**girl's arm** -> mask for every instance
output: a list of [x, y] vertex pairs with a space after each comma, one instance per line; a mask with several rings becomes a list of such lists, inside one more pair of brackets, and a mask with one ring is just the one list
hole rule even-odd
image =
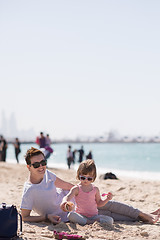
[[60, 205], [60, 208], [64, 211], [66, 211], [65, 204], [68, 202], [74, 197], [78, 194], [78, 188], [79, 187], [76, 186], [72, 187], [72, 188], [68, 194], [64, 197]]
[[113, 196], [112, 193], [108, 193], [107, 198], [103, 200], [101, 198], [99, 189], [96, 187], [96, 197], [95, 195], [96, 199], [97, 207], [101, 207], [105, 205], [108, 201], [112, 199]]

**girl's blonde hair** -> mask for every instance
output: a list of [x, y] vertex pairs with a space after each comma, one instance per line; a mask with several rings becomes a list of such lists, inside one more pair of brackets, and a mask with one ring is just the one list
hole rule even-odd
[[77, 171], [77, 175], [76, 178], [80, 180], [80, 177], [78, 176], [82, 175], [86, 175], [90, 174], [89, 175], [91, 174], [93, 177], [93, 181], [95, 180], [97, 175], [96, 171], [96, 167], [94, 161], [95, 160], [89, 159], [86, 160], [80, 163], [79, 167]]

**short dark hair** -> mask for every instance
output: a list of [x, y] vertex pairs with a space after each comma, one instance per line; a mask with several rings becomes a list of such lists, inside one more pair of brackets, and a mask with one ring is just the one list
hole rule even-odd
[[25, 157], [25, 160], [28, 166], [29, 165], [31, 164], [31, 159], [30, 161], [31, 157], [36, 156], [41, 154], [45, 157], [43, 152], [40, 150], [33, 147], [29, 148], [31, 149], [28, 149], [24, 157]]

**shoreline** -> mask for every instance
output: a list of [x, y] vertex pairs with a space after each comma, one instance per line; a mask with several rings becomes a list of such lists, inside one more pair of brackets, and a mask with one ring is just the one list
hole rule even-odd
[[[107, 172], [111, 172], [115, 174], [118, 178], [129, 178], [143, 180], [149, 181], [147, 180], [154, 181], [160, 181], [160, 170], [159, 172], [145, 171], [139, 171], [129, 170], [125, 170], [109, 168], [108, 167], [107, 171], [101, 168], [102, 167], [97, 167], [97, 171], [99, 175], [104, 174]], [[49, 161], [48, 166], [50, 168], [56, 168], [60, 170], [68, 170], [68, 167], [66, 163], [54, 163], [56, 162], [50, 163]], [[8, 157], [6, 163], [13, 164], [17, 164], [16, 159], [8, 159]], [[79, 164], [76, 163], [75, 165], [71, 165], [71, 169], [72, 169], [76, 171], [77, 169]], [[23, 165], [24, 164], [25, 166], [25, 163], [22, 163], [21, 159], [19, 164]]]
[[[124, 141], [123, 139], [119, 140], [118, 139], [113, 141], [109, 140], [103, 140], [105, 141], [96, 140], [98, 139], [91, 141], [87, 140], [81, 141], [83, 140], [70, 140], [72, 139], [64, 140], [56, 140], [51, 142], [51, 144], [72, 144], [76, 143], [81, 144], [91, 144], [95, 143], [100, 144], [106, 144], [104, 143], [112, 144], [117, 143], [117, 144], [121, 143], [126, 144], [130, 144], [134, 143], [141, 144], [153, 143], [160, 144], [160, 138], [155, 140], [156, 139], [151, 138], [150, 140], [144, 140], [140, 141], [135, 139], [133, 139], [129, 141]], [[36, 143], [35, 140], [27, 141], [23, 140], [22, 139], [21, 144], [34, 144]], [[14, 139], [12, 140], [7, 140], [8, 144], [13, 144], [14, 140]]]
[[[46, 222], [35, 223], [23, 222], [23, 234], [20, 239], [26, 240], [33, 239], [37, 240], [42, 239], [48, 240], [52, 238], [54, 239], [53, 234], [53, 230], [60, 231], [66, 231], [69, 233], [81, 235], [85, 236], [87, 240], [93, 240], [100, 239], [98, 240], [109, 239], [111, 240], [138, 239], [160, 239], [160, 234], [159, 229], [160, 223], [153, 225], [140, 222], [115, 222], [111, 228], [107, 224], [102, 224], [95, 222], [94, 224], [83, 226], [71, 223], [61, 223], [56, 225]], [[127, 178], [121, 178], [118, 180], [101, 180], [98, 175], [94, 184], [99, 187], [101, 194], [111, 191], [114, 195], [113, 200], [122, 202], [131, 205], [136, 208], [138, 208], [144, 212], [149, 213], [160, 207], [159, 200], [159, 187], [160, 181], [151, 181]], [[24, 183], [28, 177], [28, 170], [25, 164], [15, 164], [0, 162], [0, 189], [2, 194], [0, 196], [0, 203], [5, 202], [9, 205], [13, 204], [16, 205], [18, 210], [20, 210], [21, 199]], [[73, 184], [77, 184], [76, 175], [76, 171], [72, 169], [71, 170], [67, 170], [56, 168], [47, 168], [52, 171], [59, 177], [66, 181], [72, 182]]]

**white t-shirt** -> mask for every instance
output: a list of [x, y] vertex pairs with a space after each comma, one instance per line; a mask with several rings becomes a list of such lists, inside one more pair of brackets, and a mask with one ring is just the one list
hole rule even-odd
[[73, 155], [72, 151], [69, 151], [68, 149], [67, 154], [67, 158], [72, 158], [73, 156]]
[[63, 222], [67, 222], [67, 212], [62, 211], [60, 208], [60, 204], [63, 198], [68, 192], [68, 191], [57, 188], [56, 188], [54, 183], [56, 179], [56, 175], [48, 170], [46, 170], [43, 180], [38, 184], [34, 184], [27, 182], [25, 182], [24, 187], [22, 198], [21, 207], [21, 209], [33, 210], [39, 214], [39, 215], [52, 214], [60, 216]]

